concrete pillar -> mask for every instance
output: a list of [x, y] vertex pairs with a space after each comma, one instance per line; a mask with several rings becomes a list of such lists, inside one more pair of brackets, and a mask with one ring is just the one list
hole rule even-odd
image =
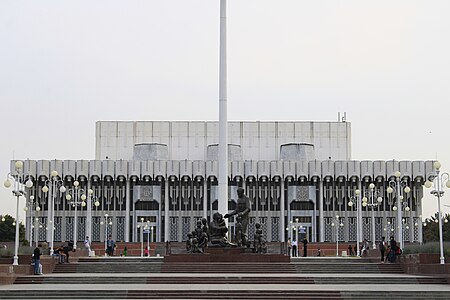
[[165, 186], [164, 201], [165, 205], [164, 216], [164, 236], [165, 241], [169, 241], [170, 236], [169, 219], [169, 182], [167, 177], [164, 182]]
[[279, 233], [281, 238], [281, 242], [285, 242], [285, 227], [286, 229], [285, 222], [285, 217], [284, 219], [285, 211], [285, 192], [284, 188], [285, 184], [284, 185], [284, 180], [282, 177], [280, 184], [280, 194], [281, 192], [280, 199], [280, 216]]
[[319, 219], [320, 223], [319, 225], [320, 227], [319, 242], [324, 242], [325, 233], [324, 228], [324, 217], [323, 198], [323, 181], [319, 181], [319, 196], [318, 200], [319, 204]]
[[207, 182], [206, 177], [203, 183], [203, 218], [206, 218], [207, 220], [208, 213], [208, 209], [207, 192]]
[[130, 198], [130, 180], [126, 180], [126, 188], [125, 199], [126, 203], [125, 212], [125, 242], [130, 242], [130, 206], [132, 201]]
[[[86, 226], [85, 233], [86, 231], [86, 236], [90, 236], [89, 237], [92, 242], [92, 207], [93, 205], [92, 198], [94, 195], [93, 193], [92, 195], [88, 195], [87, 200], [86, 222]], [[88, 191], [90, 189], [92, 189], [91, 181], [89, 180], [88, 179], [87, 187]]]

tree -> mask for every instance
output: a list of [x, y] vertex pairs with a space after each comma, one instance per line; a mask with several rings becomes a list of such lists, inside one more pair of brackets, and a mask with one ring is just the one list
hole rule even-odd
[[[9, 215], [6, 215], [2, 217], [4, 217], [5, 221], [4, 222], [2, 218], [0, 221], [0, 242], [8, 242], [15, 241], [15, 225], [12, 224], [16, 221], [13, 217]], [[25, 229], [23, 224], [19, 222], [19, 241], [24, 241], [25, 239]]]
[[[435, 215], [428, 218], [425, 221], [426, 226], [423, 227], [423, 234], [424, 242], [438, 242], [439, 240], [439, 224], [438, 213], [435, 214]], [[443, 240], [446, 241], [450, 240], [450, 223], [446, 222], [444, 222], [445, 220], [449, 220], [450, 219], [450, 215], [446, 213], [443, 217]]]

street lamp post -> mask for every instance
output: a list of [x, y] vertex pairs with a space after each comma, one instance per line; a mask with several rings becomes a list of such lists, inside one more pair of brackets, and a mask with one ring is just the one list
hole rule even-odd
[[28, 234], [29, 238], [29, 246], [31, 247], [33, 244], [33, 227], [36, 232], [36, 229], [34, 225], [33, 209], [34, 210], [35, 210], [37, 214], [41, 209], [37, 202], [34, 202], [34, 196], [32, 195], [30, 195], [29, 200], [24, 208], [25, 213], [29, 212], [29, 220], [30, 218]]
[[392, 228], [392, 226], [391, 221], [387, 221], [386, 225], [387, 226], [383, 228], [383, 232], [384, 231], [389, 235], [393, 234], [394, 228]]
[[294, 228], [292, 220], [289, 221], [289, 226], [287, 227], [289, 231], [288, 230], [289, 237], [291, 240], [292, 242], [293, 240], [293, 230]]
[[401, 173], [398, 171], [394, 172], [395, 180], [390, 180], [388, 183], [387, 194], [391, 194], [395, 191], [397, 195], [397, 206], [393, 206], [393, 211], [397, 211], [397, 239], [400, 248], [403, 248], [403, 228], [402, 211], [404, 205], [405, 207], [405, 211], [409, 211], [408, 203], [404, 201], [404, 195], [409, 193], [411, 190], [407, 184], [407, 182], [400, 179]]
[[[15, 249], [13, 261], [13, 265], [18, 265], [18, 259], [19, 237], [19, 210], [20, 196], [26, 196], [25, 187], [29, 189], [33, 186], [33, 182], [29, 178], [29, 176], [25, 176], [23, 169], [23, 162], [19, 160], [15, 162], [16, 175], [12, 175], [12, 174], [8, 172], [6, 181], [3, 183], [6, 188], [12, 187], [11, 186], [10, 178], [14, 183], [14, 187], [12, 191], [13, 194], [16, 198], [17, 203], [16, 204], [15, 237]], [[24, 180], [28, 177], [27, 181]]]
[[377, 207], [382, 203], [383, 199], [380, 192], [379, 191], [375, 191], [375, 184], [371, 183], [369, 185], [369, 191], [368, 193], [369, 197], [365, 196], [362, 200], [362, 206], [364, 207], [368, 206], [371, 207], [372, 230], [372, 245], [373, 249], [377, 249], [376, 242], [376, 234], [375, 229], [376, 231], [375, 220], [375, 214], [374, 209], [376, 205]]
[[65, 193], [66, 189], [63, 181], [59, 179], [57, 170], [53, 170], [50, 174], [50, 179], [46, 180], [42, 188], [42, 192], [46, 193], [49, 192], [48, 203], [48, 226], [50, 241], [50, 255], [53, 255], [54, 251], [54, 229], [55, 231], [54, 222], [54, 206], [56, 195], [56, 190], [59, 189], [60, 194]]
[[105, 256], [107, 256], [107, 250], [108, 232], [108, 225], [112, 225], [112, 221], [113, 220], [109, 219], [109, 216], [106, 212], [104, 215], [105, 221], [100, 222], [100, 225], [105, 225], [105, 235], [104, 239], [105, 249]]
[[[146, 226], [138, 225], [138, 228], [140, 228], [140, 233], [141, 249], [141, 256], [142, 258], [144, 253], [143, 239], [143, 235], [144, 227]], [[142, 217], [140, 218], [142, 224], [144, 222], [144, 218]]]
[[359, 256], [360, 254], [360, 248], [361, 232], [362, 232], [361, 228], [362, 224], [361, 223], [360, 218], [362, 214], [361, 209], [361, 199], [360, 195], [361, 193], [359, 189], [356, 189], [354, 193], [356, 195], [351, 197], [349, 203], [348, 201], [348, 206], [351, 207], [356, 204], [357, 214], [356, 220], [357, 230], [357, 235], [356, 239], [357, 247], [356, 255]]
[[425, 183], [425, 188], [429, 188], [433, 186], [435, 188], [429, 193], [437, 197], [438, 201], [439, 239], [440, 247], [440, 264], [445, 264], [445, 259], [443, 249], [443, 243], [442, 216], [441, 205], [440, 200], [443, 196], [445, 192], [443, 189], [444, 181], [447, 188], [450, 188], [449, 173], [440, 173], [440, 169], [441, 165], [438, 161], [435, 161], [433, 165], [435, 170], [435, 173], [428, 177], [432, 181], [428, 180]]
[[[73, 183], [73, 188], [68, 190], [66, 196], [66, 200], [69, 201], [74, 208], [74, 221], [73, 238], [74, 250], [76, 250], [77, 244], [77, 224], [77, 209], [79, 204], [82, 208], [86, 206], [86, 201], [87, 197], [84, 189], [79, 188], [79, 183], [76, 179]], [[91, 191], [93, 190], [89, 190], [89, 194]]]
[[147, 244], [148, 256], [150, 256], [150, 222], [148, 219], [146, 227], [147, 235]]
[[34, 231], [35, 247], [37, 247], [39, 242], [39, 233], [41, 228], [43, 228], [44, 224], [40, 222], [39, 218], [37, 217], [34, 218], [34, 223], [33, 228], [34, 226]]
[[[153, 242], [153, 228], [155, 227], [151, 226], [150, 227], [150, 233], [149, 238], [150, 236], [150, 242]], [[150, 255], [150, 246], [149, 248], [149, 257]]]
[[340, 219], [339, 215], [336, 215], [336, 223], [332, 222], [331, 225], [331, 226], [336, 228], [336, 256], [339, 256], [339, 227], [343, 227], [344, 225], [341, 218]]

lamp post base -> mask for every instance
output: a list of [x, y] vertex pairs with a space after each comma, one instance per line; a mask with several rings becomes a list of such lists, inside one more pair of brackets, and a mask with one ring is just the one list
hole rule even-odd
[[445, 257], [440, 257], [440, 264], [445, 264]]
[[18, 257], [16, 254], [13, 258], [13, 265], [19, 265], [18, 261]]

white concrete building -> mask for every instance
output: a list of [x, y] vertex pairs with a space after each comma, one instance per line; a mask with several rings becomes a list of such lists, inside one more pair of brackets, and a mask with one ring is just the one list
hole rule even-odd
[[[422, 184], [433, 169], [433, 161], [355, 161], [351, 159], [351, 124], [347, 122], [229, 122], [228, 138], [229, 146], [229, 210], [234, 209], [236, 202], [236, 187], [244, 187], [252, 203], [252, 209], [249, 228], [249, 238], [253, 239], [254, 223], [260, 222], [268, 241], [283, 241], [302, 232], [313, 242], [336, 241], [352, 242], [356, 240], [357, 209], [347, 204], [356, 203], [355, 190], [361, 190], [361, 196], [367, 196], [369, 205], [363, 207], [359, 221], [362, 226], [362, 237], [371, 240], [374, 219], [376, 240], [397, 232], [398, 213], [394, 207], [402, 208], [403, 235], [405, 241], [421, 241]], [[193, 230], [198, 219], [211, 217], [218, 207], [217, 193], [217, 164], [218, 123], [195, 121], [144, 121], [140, 122], [100, 121], [96, 125], [96, 160], [52, 160], [24, 161], [24, 170], [36, 183], [27, 195], [29, 207], [39, 206], [41, 210], [30, 209], [27, 213], [27, 222], [34, 220], [38, 240], [48, 240], [48, 193], [41, 192], [53, 169], [68, 192], [56, 193], [54, 209], [55, 242], [73, 240], [75, 208], [77, 208], [77, 240], [82, 241], [87, 234], [95, 241], [103, 241], [109, 232], [118, 241], [139, 241], [143, 224], [152, 226], [151, 239], [155, 241], [184, 241], [188, 232]], [[397, 193], [387, 193], [387, 189], [397, 170], [401, 172], [400, 182], [412, 190], [404, 196], [399, 207]], [[73, 204], [74, 197], [68, 201], [65, 194], [75, 189], [74, 183], [77, 179], [79, 195], [86, 195], [85, 206]], [[112, 225], [103, 224], [105, 212], [111, 217]], [[234, 231], [234, 220], [229, 220], [230, 233]], [[38, 231], [38, 222], [45, 228]], [[94, 191], [93, 195], [86, 194], [89, 189]], [[13, 160], [10, 170], [15, 173]], [[332, 227], [334, 222], [343, 226]], [[378, 197], [383, 198], [381, 203], [377, 202]]]

